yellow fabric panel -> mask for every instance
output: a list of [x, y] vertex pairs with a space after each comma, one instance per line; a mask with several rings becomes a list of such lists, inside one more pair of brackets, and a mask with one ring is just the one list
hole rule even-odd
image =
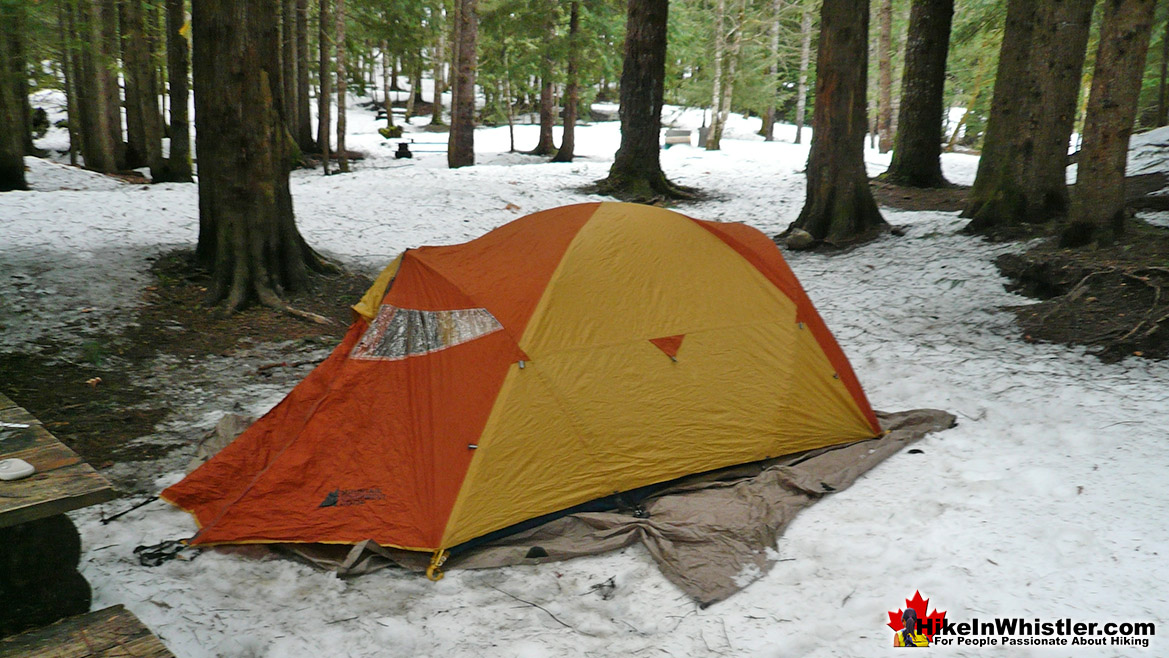
[[534, 359], [559, 351], [688, 333], [695, 331], [779, 319], [779, 309], [790, 307], [791, 302], [754, 267], [730, 247], [691, 220], [668, 210], [635, 204], [603, 203], [577, 234], [552, 277], [520, 341], [520, 347]]
[[399, 254], [390, 264], [385, 267], [359, 302], [351, 307], [356, 314], [362, 316], [368, 321], [372, 321], [376, 315], [390, 283], [397, 273], [403, 256]]
[[617, 492], [717, 468], [869, 437], [868, 425], [807, 330], [799, 330], [790, 304], [779, 321], [754, 323], [687, 334], [675, 363], [648, 341], [636, 340], [586, 351], [568, 351], [529, 361], [523, 371], [514, 366], [482, 437], [447, 526], [442, 546], [451, 546], [512, 524]]

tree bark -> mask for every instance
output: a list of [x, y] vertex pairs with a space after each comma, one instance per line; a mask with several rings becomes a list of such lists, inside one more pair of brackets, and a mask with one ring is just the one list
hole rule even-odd
[[287, 132], [279, 116], [281, 93], [279, 74], [278, 0], [199, 0], [193, 4], [192, 19], [194, 48], [193, 61], [197, 134], [215, 137], [198, 139], [200, 228], [196, 256], [213, 273], [208, 302], [222, 302], [225, 310], [234, 311], [253, 301], [292, 312], [281, 297], [305, 286], [309, 269], [325, 269], [325, 265], [307, 245], [296, 229], [288, 183], [289, 163]]
[[1078, 166], [1077, 177], [1068, 225], [1060, 236], [1064, 246], [1081, 246], [1092, 243], [1110, 244], [1125, 231], [1125, 177], [1129, 138], [1136, 115], [1145, 61], [1153, 24], [1155, 0], [1105, 0], [1103, 20]]
[[781, 17], [783, 6], [783, 0], [774, 0], [772, 9], [774, 14], [770, 23], [769, 62], [767, 78], [769, 86], [768, 96], [769, 102], [763, 118], [761, 133], [766, 141], [774, 141], [774, 125], [776, 118], [776, 97], [780, 84], [778, 67], [780, 40]]
[[659, 144], [664, 85], [667, 36], [668, 0], [628, 0], [623, 65], [620, 84], [620, 100], [621, 142], [608, 176], [598, 183], [598, 191], [631, 201], [650, 201], [663, 198], [695, 198], [695, 191], [668, 181], [661, 169]]
[[448, 167], [453, 168], [474, 165], [475, 89], [474, 90], [477, 62], [477, 45], [478, 29], [477, 0], [456, 0], [457, 14], [458, 43], [456, 52], [457, 60], [454, 77], [455, 99], [452, 104], [451, 117], [451, 129], [448, 146]]
[[864, 140], [866, 131], [866, 96], [869, 14], [866, 0], [860, 8], [853, 0], [824, 0], [821, 10], [821, 30], [817, 61], [816, 101], [813, 116], [814, 129], [807, 170], [807, 197], [800, 216], [789, 228], [806, 230], [816, 241], [834, 245], [849, 244], [871, 239], [888, 227], [878, 210], [869, 187], [863, 159]]
[[[23, 159], [25, 151], [24, 135], [29, 130], [23, 120], [18, 91], [19, 70], [15, 65], [13, 44], [6, 40], [0, 43], [0, 192], [28, 189], [24, 171]], [[0, 34], [18, 34], [19, 13], [24, 11], [23, 5], [18, 4], [0, 3]]]
[[1162, 44], [1157, 111], [1157, 126], [1163, 126], [1169, 124], [1169, 17], [1165, 23], [1165, 28], [1162, 34]]
[[879, 0], [878, 13], [878, 38], [877, 43], [878, 73], [878, 111], [877, 116], [878, 152], [885, 153], [894, 147], [894, 137], [892, 127], [893, 116], [892, 105], [892, 65], [891, 61], [892, 41], [892, 0]]
[[184, 0], [166, 0], [165, 17], [167, 65], [170, 105], [170, 152], [159, 173], [152, 176], [155, 182], [189, 182], [193, 180], [190, 148], [189, 101], [189, 87], [188, 74], [190, 63], [189, 49], [186, 37], [182, 34], [182, 28], [186, 21]]
[[723, 78], [726, 59], [726, 34], [725, 30], [726, 16], [726, 0], [716, 0], [714, 20], [713, 67], [712, 82], [711, 123], [707, 132], [707, 138], [703, 148], [710, 150], [719, 150], [724, 126], [720, 111], [725, 87]]
[[[447, 33], [440, 24], [437, 31], [437, 40], [433, 60], [433, 91], [431, 125], [438, 126], [444, 125], [443, 116], [442, 94], [447, 88], [444, 71], [446, 56], [446, 37]], [[436, 18], [441, 18], [443, 12], [437, 9], [435, 13]]]
[[147, 35], [142, 0], [121, 0], [120, 5], [122, 19], [123, 45], [123, 75], [125, 83], [125, 102], [127, 125], [126, 165], [131, 168], [149, 166], [152, 178], [162, 179], [164, 166], [161, 148], [162, 128], [160, 115], [153, 87], [153, 63]]
[[[570, 7], [566, 72], [567, 84], [564, 101], [564, 114], [561, 146], [551, 162], [572, 162], [574, 158], [575, 142], [575, 126], [579, 101], [579, 69], [580, 46], [579, 23], [579, 0], [571, 0]], [[509, 92], [507, 102], [510, 108], [511, 100]]]
[[382, 41], [381, 45], [382, 73], [382, 81], [384, 101], [383, 104], [385, 109], [388, 127], [394, 127], [393, 108], [393, 103], [391, 93], [391, 74], [392, 70], [391, 61], [392, 57], [388, 54], [388, 45], [386, 41]]
[[63, 83], [63, 90], [66, 97], [67, 127], [69, 138], [69, 157], [71, 166], [77, 166], [80, 140], [78, 129], [80, 121], [77, 100], [75, 60], [71, 43], [74, 33], [71, 0], [62, 0], [58, 4], [58, 31], [61, 38], [60, 47], [60, 58], [62, 67]]
[[281, 76], [281, 82], [283, 97], [281, 112], [286, 128], [294, 138], [299, 134], [298, 86], [297, 0], [280, 0]]
[[896, 135], [892, 163], [883, 177], [898, 184], [916, 187], [942, 187], [948, 185], [942, 174], [940, 161], [944, 110], [943, 96], [950, 30], [953, 13], [953, 0], [913, 0], [911, 11], [899, 115], [899, 130]]
[[336, 38], [337, 94], [337, 144], [338, 166], [340, 172], [349, 173], [349, 163], [345, 137], [347, 118], [346, 110], [347, 90], [347, 60], [345, 27], [345, 0], [336, 0], [335, 10], [336, 18]]
[[102, 42], [101, 71], [100, 75], [104, 80], [102, 88], [104, 92], [103, 101], [106, 105], [107, 129], [113, 142], [117, 169], [126, 169], [126, 145], [123, 137], [122, 104], [119, 81], [117, 72], [120, 49], [117, 0], [99, 0], [100, 24], [100, 38]]
[[31, 128], [31, 107], [29, 101], [29, 66], [27, 50], [28, 32], [29, 28], [28, 11], [23, 2], [10, 9], [4, 37], [8, 51], [6, 56], [12, 95], [16, 105], [16, 122], [10, 128], [18, 131], [24, 154], [36, 156], [38, 152], [33, 143]]
[[555, 53], [557, 12], [552, 4], [546, 11], [546, 21], [544, 26], [545, 42], [541, 59], [540, 76], [541, 86], [539, 108], [539, 117], [540, 125], [538, 142], [535, 148], [528, 153], [535, 155], [551, 155], [555, 150], [553, 132], [556, 114], [554, 95], [554, 76], [556, 60]]
[[118, 170], [117, 146], [114, 140], [115, 131], [110, 128], [114, 118], [110, 113], [110, 105], [107, 101], [109, 76], [105, 75], [103, 67], [107, 65], [101, 26], [101, 0], [78, 0], [76, 27], [76, 54], [79, 65], [75, 67], [80, 79], [77, 83], [83, 157], [85, 168], [109, 174]]
[[1087, 38], [1087, 31], [1094, 0], [1009, 0], [1002, 48], [984, 145], [976, 179], [963, 215], [972, 219], [965, 229], [969, 232], [988, 233], [1026, 222], [1043, 222], [1066, 211], [1068, 196], [1064, 179], [1068, 147]]
[[328, 175], [330, 167], [330, 153], [331, 105], [332, 69], [331, 52], [333, 44], [331, 35], [332, 23], [329, 0], [319, 0], [319, 54], [318, 71], [319, 77], [317, 142], [322, 159], [323, 174]]
[[807, 80], [810, 63], [812, 27], [812, 0], [803, 0], [801, 24], [801, 49], [800, 64], [797, 88], [797, 98], [795, 122], [796, 128], [794, 143], [798, 144], [802, 143], [802, 135], [805, 119], [808, 88]]
[[295, 138], [302, 153], [315, 152], [317, 148], [312, 132], [310, 87], [310, 57], [308, 21], [309, 11], [308, 0], [296, 0], [296, 38], [297, 80], [296, 111], [297, 116]]

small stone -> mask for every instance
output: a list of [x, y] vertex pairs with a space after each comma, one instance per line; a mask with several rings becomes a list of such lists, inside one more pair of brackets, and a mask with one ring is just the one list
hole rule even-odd
[[788, 235], [785, 240], [785, 244], [788, 248], [797, 250], [809, 248], [815, 241], [812, 235], [807, 231], [800, 229], [793, 229]]

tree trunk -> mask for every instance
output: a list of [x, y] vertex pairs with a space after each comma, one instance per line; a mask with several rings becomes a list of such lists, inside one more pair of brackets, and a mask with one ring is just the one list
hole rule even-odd
[[142, 0], [121, 0], [120, 5], [122, 21], [123, 43], [123, 73], [125, 84], [125, 102], [127, 125], [126, 165], [131, 168], [149, 166], [152, 178], [162, 179], [164, 167], [161, 148], [162, 129], [161, 120], [153, 87], [153, 63], [147, 35]]
[[477, 0], [456, 0], [455, 4], [458, 8], [456, 19], [458, 26], [457, 63], [455, 69], [454, 87], [456, 91], [456, 97], [452, 104], [451, 117], [451, 129], [448, 146], [448, 167], [453, 168], [473, 165], [475, 158], [474, 152], [475, 102], [475, 81], [477, 62], [477, 43], [478, 29]]
[[76, 37], [74, 42], [77, 46], [76, 53], [79, 65], [74, 69], [79, 73], [78, 89], [83, 159], [85, 168], [104, 173], [111, 173], [118, 170], [117, 148], [113, 138], [114, 132], [110, 127], [114, 119], [109, 112], [110, 106], [106, 101], [109, 95], [106, 86], [110, 78], [102, 73], [106, 64], [101, 27], [101, 0], [79, 0], [77, 4]]
[[281, 82], [284, 100], [281, 112], [285, 125], [291, 136], [299, 135], [298, 86], [297, 0], [281, 0], [281, 19], [280, 23], [281, 47]]
[[807, 81], [810, 64], [812, 25], [812, 0], [803, 0], [801, 24], [801, 50], [799, 74], [798, 78], [795, 122], [796, 128], [794, 143], [798, 144], [802, 143], [802, 133], [805, 121], [808, 86]]
[[770, 25], [769, 62], [767, 80], [769, 85], [768, 94], [769, 103], [763, 117], [761, 133], [766, 141], [774, 141], [774, 125], [776, 118], [776, 95], [781, 83], [778, 70], [781, 20], [783, 0], [774, 0], [772, 9], [774, 13]]
[[1160, 77], [1157, 108], [1157, 126], [1163, 126], [1169, 124], [1169, 17], [1166, 18], [1164, 31], [1162, 35], [1162, 45], [1160, 69]]
[[296, 0], [296, 42], [297, 76], [296, 113], [297, 117], [295, 137], [300, 149], [303, 153], [314, 152], [318, 148], [313, 137], [311, 117], [310, 82], [310, 66], [308, 18], [309, 12], [308, 0]]
[[182, 31], [186, 19], [183, 0], [166, 0], [167, 61], [170, 102], [170, 152], [161, 177], [156, 176], [155, 181], [193, 182], [190, 145], [188, 70], [190, 66], [190, 54], [187, 40]]
[[15, 122], [10, 128], [18, 132], [24, 154], [36, 156], [38, 152], [33, 143], [31, 128], [31, 109], [29, 101], [29, 69], [27, 46], [29, 23], [26, 5], [22, 2], [8, 12], [4, 35], [8, 52], [6, 56], [12, 97], [16, 104]]
[[319, 0], [319, 56], [318, 69], [319, 77], [317, 142], [322, 159], [323, 174], [329, 175], [330, 157], [331, 101], [332, 73], [331, 50], [333, 45], [331, 33], [332, 23], [329, 0]]
[[541, 86], [539, 108], [539, 117], [540, 125], [538, 142], [535, 148], [528, 153], [532, 155], [551, 155], [555, 150], [553, 131], [555, 120], [554, 77], [556, 54], [554, 50], [556, 46], [556, 32], [557, 12], [552, 4], [546, 11], [546, 22], [544, 26], [545, 42], [541, 59], [540, 76]]
[[[571, 0], [568, 36], [568, 46], [566, 70], [567, 84], [564, 102], [564, 114], [561, 146], [552, 162], [573, 162], [575, 146], [575, 126], [579, 101], [579, 59], [580, 55], [579, 14], [580, 0]], [[511, 102], [510, 93], [506, 101], [510, 107]]]
[[74, 33], [71, 0], [62, 0], [58, 5], [58, 31], [61, 38], [60, 49], [60, 56], [63, 78], [63, 90], [66, 96], [67, 126], [69, 137], [69, 158], [71, 166], [77, 166], [80, 140], [78, 129], [80, 120], [77, 101], [75, 60], [71, 43]]
[[279, 116], [282, 91], [279, 84], [278, 0], [199, 0], [193, 4], [192, 19], [194, 48], [193, 61], [197, 132], [215, 139], [198, 139], [200, 230], [196, 254], [201, 264], [213, 273], [208, 302], [221, 302], [228, 311], [238, 310], [252, 300], [292, 312], [281, 297], [306, 286], [309, 269], [325, 269], [324, 264], [304, 242], [295, 225], [288, 183], [289, 160], [287, 132]]
[[1005, 30], [986, 135], [976, 178], [964, 216], [972, 219], [965, 229], [970, 232], [987, 233], [1025, 222], [1041, 222], [1066, 211], [1068, 194], [1064, 180], [1068, 145], [1074, 114], [1093, 0], [1043, 0], [1009, 0]]
[[668, 0], [628, 0], [623, 66], [620, 84], [620, 100], [621, 142], [608, 176], [597, 184], [600, 192], [628, 200], [649, 201], [664, 198], [693, 198], [696, 191], [671, 183], [661, 170], [659, 144], [664, 87], [668, 8]]
[[[23, 160], [25, 149], [23, 133], [29, 131], [23, 120], [18, 95], [19, 72], [14, 61], [14, 45], [7, 40], [0, 42], [0, 192], [27, 189]], [[16, 3], [0, 3], [0, 34], [18, 34], [19, 12], [24, 12], [24, 6]]]
[[877, 117], [878, 149], [880, 153], [885, 153], [892, 149], [894, 144], [892, 125], [892, 65], [891, 61], [892, 41], [892, 0], [878, 0], [878, 38], [877, 43], [878, 73], [878, 110]]
[[859, 3], [849, 0], [824, 0], [821, 11], [821, 30], [817, 61], [816, 101], [813, 116], [814, 129], [807, 170], [807, 199], [799, 217], [789, 228], [806, 230], [817, 241], [835, 245], [854, 243], [873, 238], [888, 227], [878, 210], [869, 187], [863, 157], [866, 122], [866, 95], [869, 15], [867, 1]]
[[1031, 69], [1038, 77], [1040, 104], [1031, 116], [1034, 145], [1027, 163], [1029, 174], [1025, 180], [1027, 195], [1027, 220], [1039, 221], [1066, 217], [1070, 200], [1066, 178], [1066, 170], [1070, 139], [1074, 126], [1093, 7], [1097, 0], [1062, 0], [1051, 3], [1037, 27]]
[[[431, 125], [438, 126], [444, 125], [443, 117], [442, 94], [447, 88], [444, 72], [446, 53], [446, 32], [440, 25], [437, 31], [437, 41], [433, 60], [433, 91]], [[442, 11], [435, 13], [440, 19]]]
[[126, 169], [126, 145], [123, 139], [122, 105], [119, 81], [117, 72], [120, 49], [120, 43], [118, 31], [118, 17], [117, 0], [99, 0], [100, 22], [99, 26], [102, 52], [101, 61], [102, 68], [100, 74], [103, 79], [103, 87], [104, 95], [102, 100], [106, 105], [107, 128], [114, 148], [117, 169]]
[[388, 52], [388, 45], [386, 41], [382, 41], [381, 45], [382, 65], [382, 81], [384, 101], [383, 105], [385, 109], [388, 127], [394, 127], [393, 108], [393, 103], [391, 95], [391, 74], [392, 70], [391, 61], [392, 59]]
[[336, 18], [336, 31], [337, 101], [337, 150], [339, 171], [349, 173], [348, 157], [345, 140], [346, 125], [347, 77], [347, 60], [345, 28], [345, 0], [336, 0], [335, 10]]
[[950, 30], [953, 13], [953, 0], [914, 0], [911, 11], [899, 115], [899, 130], [896, 135], [891, 165], [883, 177], [893, 182], [914, 187], [943, 187], [947, 184], [942, 174], [940, 161], [944, 110], [943, 96]]
[[713, 68], [712, 81], [711, 121], [704, 146], [707, 150], [720, 150], [723, 123], [720, 110], [724, 92], [726, 86], [723, 79], [726, 59], [726, 35], [725, 31], [726, 13], [726, 0], [716, 0], [714, 20]]
[[1081, 246], [1095, 242], [1108, 244], [1124, 232], [1125, 212], [1125, 177], [1129, 138], [1136, 115], [1146, 55], [1151, 34], [1155, 0], [1104, 0], [1104, 13], [1077, 174], [1069, 222], [1060, 239], [1064, 246]]

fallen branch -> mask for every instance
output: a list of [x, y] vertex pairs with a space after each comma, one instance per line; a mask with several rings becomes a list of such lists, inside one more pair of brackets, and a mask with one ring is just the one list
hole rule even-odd
[[594, 634], [581, 631], [560, 619], [547, 609], [535, 603], [523, 599], [511, 593], [492, 585], [487, 585], [492, 588], [502, 593], [515, 600], [538, 609], [546, 613], [556, 622], [569, 629], [586, 635], [595, 636]]
[[322, 362], [325, 359], [309, 359], [292, 362], [280, 362], [261, 365], [257, 367], [256, 372], [258, 374], [271, 369], [285, 367], [297, 367], [305, 365], [314, 365]]

